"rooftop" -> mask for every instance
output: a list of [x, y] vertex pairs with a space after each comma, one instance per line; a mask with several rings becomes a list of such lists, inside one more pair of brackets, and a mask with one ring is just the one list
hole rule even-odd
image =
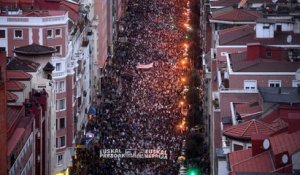
[[262, 153], [252, 157], [252, 149], [248, 149], [244, 150], [236, 151], [229, 153], [229, 158], [231, 169], [234, 172], [272, 172], [274, 169], [270, 152], [268, 151]]
[[224, 8], [213, 13], [212, 16], [211, 20], [215, 21], [219, 21], [238, 22], [254, 22], [258, 19], [262, 17], [263, 14], [261, 12], [257, 11], [249, 10], [241, 8], [237, 8], [229, 7], [228, 8]]
[[9, 62], [7, 66], [7, 70], [22, 70], [26, 72], [35, 72], [37, 71], [39, 66], [40, 66], [40, 64], [29, 60], [24, 60], [17, 58], [12, 58], [10, 62]]
[[285, 151], [288, 151], [289, 155], [292, 155], [297, 152], [300, 151], [300, 130], [298, 130], [298, 131], [290, 133], [286, 132], [270, 137], [271, 147], [273, 154], [277, 154], [281, 153]]
[[263, 58], [258, 58], [254, 60], [247, 60], [247, 52], [243, 52], [239, 53], [234, 53], [230, 54], [231, 66], [232, 70], [235, 72], [296, 72], [297, 70], [300, 66], [300, 62], [291, 62], [287, 60], [289, 59], [283, 59], [279, 60]]
[[277, 103], [294, 104], [300, 104], [300, 96], [299, 89], [295, 87], [285, 87], [277, 88], [268, 87], [264, 88], [259, 88], [260, 94], [261, 94], [264, 101], [267, 102]]
[[242, 118], [250, 116], [261, 113], [262, 112], [262, 108], [259, 104], [258, 102], [248, 102], [246, 103], [234, 103], [235, 111], [239, 113]]
[[240, 139], [251, 139], [251, 136], [255, 133], [259, 134], [270, 135], [275, 132], [276, 132], [276, 128], [272, 127], [273, 126], [269, 124], [261, 121], [255, 120], [249, 120], [249, 121], [235, 125], [225, 130], [224, 130], [223, 134], [226, 136], [235, 138]]
[[[274, 34], [274, 38], [256, 38], [256, 34], [253, 25], [241, 25], [243, 26], [238, 26], [226, 29], [219, 31], [219, 44], [222, 45], [247, 45], [247, 43], [260, 43], [264, 45], [299, 45], [300, 43], [300, 33], [286, 32], [275, 32]], [[291, 35], [293, 39], [292, 39], [291, 43], [288, 43], [287, 40], [288, 35]]]
[[18, 96], [13, 93], [12, 93], [8, 91], [6, 91], [7, 97], [7, 102], [14, 102], [18, 100]]
[[17, 48], [16, 48], [12, 51], [18, 54], [27, 55], [48, 55], [56, 52], [56, 49], [55, 49], [51, 47], [41, 45], [33, 43], [34, 44], [24, 46]]
[[32, 77], [32, 75], [23, 71], [19, 70], [7, 70], [7, 80], [30, 80]]
[[6, 83], [6, 87], [8, 91], [20, 91], [24, 90], [26, 86], [24, 86], [26, 85], [18, 81], [16, 81], [10, 80], [12, 81], [7, 81]]

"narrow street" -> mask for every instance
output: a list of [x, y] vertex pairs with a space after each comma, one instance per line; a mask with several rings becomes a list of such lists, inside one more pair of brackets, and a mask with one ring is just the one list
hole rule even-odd
[[[101, 85], [97, 86], [101, 91], [101, 95], [94, 97], [97, 114], [89, 117], [89, 121], [84, 133], [90, 133], [91, 137], [84, 140], [83, 147], [77, 149], [77, 155], [75, 159], [74, 174], [89, 174], [96, 175], [135, 174], [172, 175], [179, 174], [179, 170], [184, 166], [182, 161], [178, 161], [178, 157], [185, 156], [185, 147], [182, 143], [186, 141], [186, 135], [190, 130], [189, 126], [195, 126], [196, 119], [190, 120], [183, 110], [189, 110], [188, 100], [186, 96], [188, 84], [187, 78], [194, 66], [199, 64], [189, 54], [196, 52], [189, 48], [196, 44], [190, 39], [192, 28], [190, 16], [192, 16], [190, 1], [173, 0], [167, 1], [154, 0], [150, 2], [135, 0], [129, 2], [127, 13], [122, 22], [125, 26], [125, 30], [119, 33], [119, 37], [126, 37], [126, 42], [116, 42], [115, 54], [111, 64], [107, 65], [101, 79]], [[201, 116], [201, 110], [195, 115]]]

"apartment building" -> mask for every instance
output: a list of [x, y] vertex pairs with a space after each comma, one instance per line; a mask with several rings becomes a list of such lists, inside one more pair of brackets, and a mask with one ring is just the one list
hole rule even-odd
[[[211, 11], [212, 15], [210, 19], [212, 30], [212, 37], [211, 62], [207, 65], [206, 70], [211, 76], [210, 82], [211, 90], [211, 118], [213, 131], [212, 136], [213, 155], [212, 159], [214, 174], [220, 174], [233, 171], [229, 167], [227, 153], [237, 150], [251, 148], [251, 136], [248, 134], [254, 132], [265, 134], [273, 133], [274, 128], [270, 127], [270, 123], [264, 123], [260, 121], [270, 113], [284, 109], [284, 104], [291, 104], [290, 108], [297, 108], [297, 104], [299, 80], [298, 72], [300, 67], [298, 54], [300, 45], [299, 40], [299, 22], [298, 13], [299, 3], [295, 2], [269, 1], [236, 1], [237, 6], [234, 5], [233, 1], [224, 1], [220, 0], [209, 3], [215, 7]], [[265, 171], [255, 171], [252, 169], [244, 172], [263, 172]], [[233, 173], [243, 172], [240, 170]], [[294, 111], [290, 109], [291, 114]]]
[[[8, 2], [1, 2], [1, 7], [6, 9], [1, 11], [0, 23], [1, 39], [0, 43], [1, 49], [7, 51], [7, 56], [11, 58], [26, 59], [44, 64], [48, 63], [49, 67], [53, 66], [54, 70], [50, 76], [51, 80], [50, 84], [53, 88], [55, 93], [55, 98], [52, 100], [55, 107], [54, 112], [51, 116], [51, 120], [56, 124], [52, 125], [51, 132], [45, 134], [49, 137], [52, 134], [57, 136], [54, 140], [55, 156], [50, 156], [51, 160], [55, 162], [48, 172], [51, 173], [54, 171], [59, 172], [67, 170], [71, 162], [71, 157], [74, 153], [74, 145], [76, 137], [76, 132], [83, 128], [86, 120], [86, 116], [91, 100], [91, 95], [89, 90], [91, 87], [91, 67], [90, 46], [88, 38], [87, 22], [84, 18], [85, 10], [80, 4], [74, 1], [32, 1], [28, 2], [18, 1], [16, 3]], [[38, 58], [32, 53], [26, 53], [31, 50], [41, 54], [45, 52], [49, 52], [49, 48], [53, 48], [49, 60]], [[34, 88], [44, 87], [44, 83], [37, 79], [33, 84]], [[12, 10], [8, 7], [14, 7]]]

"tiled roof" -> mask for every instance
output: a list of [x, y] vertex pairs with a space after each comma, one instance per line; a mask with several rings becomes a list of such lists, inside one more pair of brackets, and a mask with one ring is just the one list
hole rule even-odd
[[69, 18], [73, 21], [77, 21], [79, 18], [79, 5], [71, 2], [69, 1], [61, 1], [60, 4], [60, 9], [68, 11]]
[[[244, 25], [242, 26], [235, 27], [227, 29], [226, 29], [219, 31], [219, 44], [222, 45], [245, 45], [248, 43], [260, 43], [263, 45], [299, 45], [300, 43], [300, 33], [286, 32], [275, 32], [274, 34], [274, 38], [256, 38], [256, 34], [254, 28], [254, 26], [248, 25]], [[291, 44], [287, 42], [287, 36], [291, 34], [292, 38]]]
[[8, 91], [23, 91], [21, 90], [25, 89], [25, 85], [22, 83], [18, 81], [14, 81], [10, 80], [12, 81], [7, 81], [6, 86]]
[[236, 165], [237, 164], [241, 162], [242, 161], [243, 161], [252, 157], [252, 149], [243, 149], [245, 150], [240, 150], [232, 152], [228, 154], [229, 158], [230, 166]]
[[6, 91], [7, 97], [7, 101], [9, 102], [13, 102], [17, 101], [18, 97], [18, 96], [13, 93], [12, 93], [8, 91]]
[[8, 140], [7, 149], [8, 147], [7, 154], [9, 157], [15, 147], [22, 137], [25, 131], [25, 129], [23, 128], [16, 128], [16, 129], [13, 134], [11, 138]]
[[288, 151], [290, 156], [291, 155], [295, 153], [295, 152], [300, 151], [300, 130], [290, 133], [287, 132], [276, 135], [270, 138], [271, 146], [272, 144], [271, 148], [274, 155], [275, 154], [281, 153], [285, 151]]
[[12, 126], [15, 121], [22, 112], [22, 110], [24, 106], [8, 106], [7, 109], [7, 125], [8, 129]]
[[[250, 158], [242, 159], [238, 162], [234, 163], [236, 164], [231, 165], [231, 170], [234, 172], [271, 172], [275, 169], [274, 168], [270, 152], [268, 151], [267, 151], [253, 157], [252, 158], [250, 154]], [[232, 153], [234, 154], [233, 155], [236, 156], [236, 157], [242, 155], [238, 153], [235, 155], [234, 155], [235, 152], [239, 152], [240, 151], [236, 151]], [[232, 154], [230, 155], [229, 153], [229, 157], [232, 156]], [[248, 152], [253, 152], [251, 151], [250, 151]]]
[[32, 75], [23, 71], [19, 70], [7, 70], [7, 80], [30, 80], [32, 77]]
[[282, 119], [280, 118], [278, 118], [276, 119], [270, 123], [273, 128], [276, 128], [277, 131], [282, 130], [280, 129], [287, 128], [288, 127], [288, 123]]
[[262, 13], [258, 11], [253, 11], [245, 9], [240, 8], [236, 8], [228, 7], [230, 8], [225, 8], [221, 10], [219, 10], [213, 13], [212, 18], [212, 20], [224, 21], [239, 22], [255, 22], [256, 20], [257, 19], [262, 17]]
[[[219, 44], [222, 45], [230, 45], [230, 43], [235, 43], [237, 39], [238, 41], [242, 38], [253, 37], [254, 29], [254, 25], [243, 25], [241, 26], [237, 26], [230, 28], [222, 30], [219, 31]], [[246, 45], [247, 43], [243, 44]]]
[[280, 60], [263, 59], [259, 58], [254, 60], [247, 60], [247, 52], [242, 52], [240, 53], [234, 53], [230, 54], [232, 68], [234, 72], [296, 72], [297, 70], [300, 66], [300, 62], [290, 62], [284, 59]]
[[257, 114], [261, 112], [262, 112], [262, 108], [258, 103], [258, 101], [256, 106], [256, 103], [236, 103], [234, 104], [235, 110], [236, 111], [242, 116], [240, 117], [245, 117], [250, 115]]
[[40, 64], [29, 60], [24, 60], [17, 58], [13, 58], [9, 63], [7, 66], [7, 70], [22, 70], [26, 72], [35, 72], [37, 71], [39, 66], [40, 66]]
[[278, 108], [260, 120], [266, 122], [266, 123], [270, 123], [270, 124], [274, 121], [280, 118], [287, 118], [289, 113], [300, 113], [300, 105], [296, 106], [296, 105], [291, 106], [289, 105], [280, 105]]
[[261, 121], [255, 120], [249, 120], [249, 121], [233, 126], [225, 130], [224, 131], [223, 133], [225, 136], [232, 137], [239, 139], [251, 139], [251, 136], [255, 133], [267, 135], [270, 135], [276, 131], [276, 128], [274, 128], [270, 125]]
[[54, 53], [57, 51], [54, 48], [46, 46], [40, 45], [33, 43], [34, 44], [24, 46], [17, 48], [16, 47], [13, 51], [18, 54], [29, 55], [45, 55]]

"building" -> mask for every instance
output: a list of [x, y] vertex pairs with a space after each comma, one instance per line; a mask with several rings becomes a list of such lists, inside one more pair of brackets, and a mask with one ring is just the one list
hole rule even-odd
[[[45, 86], [37, 89], [33, 86], [34, 75], [38, 74], [39, 69], [43, 69], [39, 63], [36, 63], [29, 60], [14, 59], [6, 60], [6, 57], [3, 53], [1, 60], [2, 73], [5, 77], [5, 81], [3, 81], [6, 87], [3, 102], [3, 107], [0, 109], [4, 109], [8, 112], [3, 116], [7, 121], [3, 127], [6, 131], [7, 135], [5, 145], [1, 146], [1, 154], [6, 156], [5, 161], [2, 162], [3, 174], [9, 174], [13, 175], [18, 174], [45, 174], [46, 162], [49, 152], [47, 151], [48, 145], [55, 144], [51, 140], [51, 136], [46, 136], [46, 133], [51, 129], [48, 127], [54, 124], [49, 123], [51, 118], [51, 103], [53, 95], [51, 95], [51, 88]], [[49, 82], [49, 80], [43, 76], [39, 76], [39, 82]], [[43, 73], [51, 74], [51, 70], [44, 70]]]
[[[274, 111], [281, 107], [282, 103], [293, 105], [297, 104], [299, 80], [298, 72], [300, 67], [298, 52], [300, 46], [299, 39], [299, 19], [296, 14], [298, 14], [299, 3], [295, 2], [288, 2], [284, 3], [280, 1], [276, 2], [237, 1], [238, 8], [227, 4], [234, 1], [226, 1], [218, 0], [210, 3], [215, 5], [210, 20], [212, 27], [212, 37], [211, 62], [207, 65], [206, 70], [210, 77], [211, 95], [212, 147], [212, 161], [214, 174], [221, 174], [225, 171], [233, 171], [227, 168], [227, 162], [226, 155], [233, 151], [241, 149], [246, 149], [251, 147], [251, 136], [246, 134], [254, 132], [272, 135], [277, 131], [271, 123], [264, 123], [263, 118]], [[283, 124], [279, 121], [276, 125]], [[290, 96], [286, 97], [287, 92]], [[242, 131], [243, 126], [245, 130]], [[244, 171], [248, 173], [251, 171]]]
[[[50, 132], [45, 135], [56, 135], [52, 147], [56, 145], [55, 156], [52, 156], [52, 152], [50, 148], [48, 149], [50, 158], [44, 158], [49, 162], [53, 162], [44, 170], [49, 174], [56, 170], [58, 172], [66, 170], [71, 164], [71, 157], [74, 153], [74, 145], [77, 131], [83, 129], [86, 121], [86, 115], [91, 102], [91, 95], [89, 90], [91, 87], [91, 68], [92, 60], [90, 54], [94, 51], [90, 48], [89, 39], [91, 34], [88, 29], [88, 20], [84, 17], [88, 12], [88, 6], [84, 6], [74, 1], [30, 1], [16, 0], [15, 2], [7, 1], [1, 1], [1, 7], [6, 9], [1, 11], [0, 33], [2, 34], [0, 41], [0, 45], [3, 50], [7, 51], [7, 56], [12, 58], [16, 56], [24, 61], [29, 59], [42, 65], [48, 64], [51, 68], [53, 64], [54, 69], [51, 75], [51, 80], [50, 84], [54, 88], [55, 96], [52, 103], [55, 107], [54, 112], [51, 116], [51, 123], [56, 123]], [[28, 53], [31, 49], [39, 53], [48, 52], [51, 47], [56, 52], [46, 59], [37, 58], [34, 54]], [[39, 79], [35, 79], [33, 86], [35, 88], [44, 87], [44, 84]], [[16, 7], [12, 9], [8, 7]]]

